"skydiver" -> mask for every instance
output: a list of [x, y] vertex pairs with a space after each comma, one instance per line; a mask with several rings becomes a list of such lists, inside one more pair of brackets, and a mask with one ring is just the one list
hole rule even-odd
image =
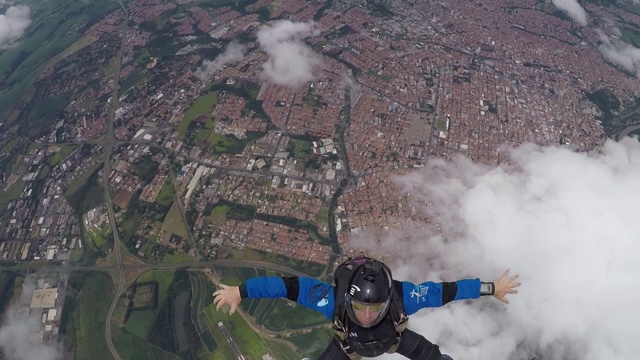
[[437, 283], [428, 281], [417, 285], [409, 282], [393, 280], [389, 267], [379, 261], [363, 256], [348, 259], [335, 270], [333, 286], [313, 278], [303, 277], [254, 277], [237, 287], [220, 284], [221, 288], [213, 293], [217, 311], [224, 305], [230, 305], [230, 315], [235, 312], [243, 298], [285, 298], [321, 313], [333, 322], [334, 337], [318, 360], [345, 360], [379, 356], [385, 353], [398, 353], [410, 359], [431, 360], [453, 360], [447, 355], [442, 355], [437, 344], [433, 344], [424, 337], [407, 328], [408, 316], [423, 308], [441, 306], [453, 300], [475, 299], [485, 295], [491, 295], [508, 305], [507, 294], [517, 294], [516, 288], [521, 285], [517, 280], [519, 275], [509, 276], [509, 268], [495, 282], [481, 282], [479, 278]]

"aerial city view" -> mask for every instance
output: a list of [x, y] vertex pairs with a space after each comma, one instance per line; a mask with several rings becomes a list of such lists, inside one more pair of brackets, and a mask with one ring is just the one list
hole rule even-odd
[[[640, 274], [637, 221], [640, 193], [640, 1], [636, 0], [108, 0], [0, 0], [0, 360], [118, 359], [316, 360], [336, 338], [335, 325], [321, 307], [335, 301], [324, 292], [307, 307], [302, 277], [333, 284], [335, 270], [347, 257], [363, 254], [386, 262], [397, 281], [437, 283], [479, 278], [494, 282], [490, 297], [419, 311], [407, 326], [455, 359], [540, 360], [636, 359], [638, 353]], [[442, 292], [430, 308], [468, 297], [459, 281], [446, 301], [448, 285], [417, 285], [404, 295], [405, 310]], [[261, 298], [246, 280], [261, 277], [301, 277], [290, 302], [291, 286], [272, 298]], [[244, 299], [237, 309], [214, 304], [214, 293], [225, 286], [230, 285]], [[518, 295], [500, 296], [501, 283], [515, 289], [515, 277], [499, 277], [509, 267], [523, 282]], [[449, 359], [445, 356], [415, 357], [405, 355], [401, 336], [399, 353], [379, 358]], [[336, 306], [346, 295], [335, 294]]]

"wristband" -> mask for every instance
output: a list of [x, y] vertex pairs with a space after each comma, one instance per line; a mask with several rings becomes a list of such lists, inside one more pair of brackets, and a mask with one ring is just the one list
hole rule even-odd
[[490, 295], [494, 295], [495, 291], [495, 287], [493, 282], [481, 282], [480, 290], [480, 294], [481, 296]]

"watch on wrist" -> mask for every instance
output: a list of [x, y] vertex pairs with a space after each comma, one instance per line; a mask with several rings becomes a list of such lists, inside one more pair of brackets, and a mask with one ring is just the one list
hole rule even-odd
[[481, 296], [490, 295], [494, 295], [495, 291], [495, 287], [493, 282], [481, 282], [480, 290], [480, 294]]

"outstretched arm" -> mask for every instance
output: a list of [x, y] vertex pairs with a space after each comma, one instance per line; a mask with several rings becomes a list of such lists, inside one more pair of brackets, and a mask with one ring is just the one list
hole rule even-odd
[[334, 293], [331, 285], [312, 278], [293, 276], [295, 277], [257, 277], [247, 280], [247, 282], [238, 286], [231, 287], [221, 284], [222, 289], [218, 290], [213, 294], [217, 309], [226, 304], [231, 306], [231, 313], [235, 312], [242, 298], [285, 298], [311, 309], [321, 312], [327, 319], [332, 319], [334, 303]]
[[430, 282], [426, 282], [417, 285], [409, 282], [402, 282], [403, 302], [407, 314], [412, 314], [425, 307], [438, 307], [446, 304], [454, 300], [474, 299], [484, 295], [492, 295], [502, 302], [509, 303], [505, 296], [508, 294], [517, 294], [515, 288], [521, 285], [517, 280], [520, 275], [509, 276], [509, 268], [503, 275], [493, 283], [483, 283], [478, 279], [471, 279], [461, 280], [454, 282], [444, 282], [440, 283]]

